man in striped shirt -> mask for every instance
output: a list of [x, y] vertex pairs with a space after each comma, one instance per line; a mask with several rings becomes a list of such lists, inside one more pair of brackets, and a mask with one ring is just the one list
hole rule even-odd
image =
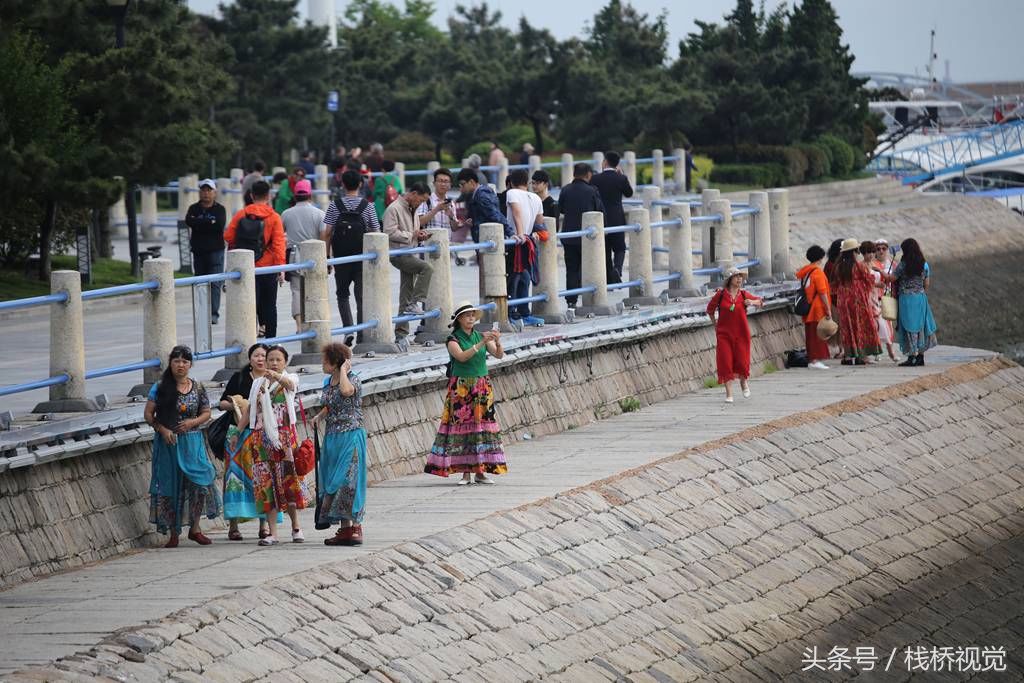
[[[362, 236], [358, 230], [361, 224], [362, 232], [380, 232], [381, 228], [373, 203], [367, 201], [360, 191], [362, 180], [360, 173], [347, 169], [341, 176], [344, 195], [330, 203], [325, 215], [321, 237], [327, 244], [327, 258], [353, 255], [362, 253]], [[362, 300], [362, 262], [334, 265], [338, 306], [344, 327], [354, 325], [349, 301], [350, 289], [354, 284], [358, 323], [363, 323]], [[352, 233], [350, 237], [343, 239], [339, 232], [339, 239], [334, 239], [335, 227], [340, 221], [348, 228], [355, 224], [356, 231], [346, 230], [346, 234]], [[354, 335], [346, 335], [345, 343], [351, 346], [355, 339]], [[346, 253], [334, 253], [341, 250]]]
[[[448, 230], [451, 244], [467, 242], [469, 229], [457, 219], [453, 203], [446, 197], [453, 184], [453, 175], [447, 168], [438, 168], [434, 173], [434, 190], [425, 202], [418, 207], [416, 216], [421, 229], [439, 228]], [[455, 254], [456, 265], [465, 265], [465, 260]]]

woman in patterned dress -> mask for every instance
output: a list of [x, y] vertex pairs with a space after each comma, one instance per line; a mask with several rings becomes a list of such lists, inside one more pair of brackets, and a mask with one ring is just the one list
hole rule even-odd
[[911, 238], [903, 241], [900, 246], [903, 256], [893, 275], [892, 279], [896, 284], [898, 292], [898, 335], [901, 349], [908, 357], [900, 366], [924, 366], [924, 352], [937, 344], [936, 334], [937, 326], [930, 307], [927, 292], [930, 282], [930, 268], [917, 241]]
[[154, 384], [149, 393], [144, 415], [145, 421], [155, 429], [150, 490], [150, 522], [156, 525], [159, 533], [169, 533], [170, 537], [164, 548], [178, 547], [183, 518], [187, 517], [190, 526], [188, 538], [201, 545], [209, 545], [212, 541], [203, 534], [199, 524], [204, 513], [212, 520], [220, 513], [219, 494], [214, 484], [215, 469], [209, 457], [205, 437], [200, 428], [210, 417], [209, 399], [202, 385], [189, 377], [193, 357], [190, 348], [176, 345], [170, 353], [168, 364], [160, 381]]
[[733, 403], [731, 383], [738, 378], [743, 397], [749, 397], [751, 392], [747, 381], [750, 373], [750, 354], [751, 336], [746, 309], [749, 301], [751, 305], [763, 307], [765, 301], [742, 289], [746, 274], [735, 268], [729, 268], [723, 274], [724, 282], [723, 287], [714, 294], [708, 304], [706, 311], [714, 326], [716, 338], [716, 365], [718, 382], [724, 386], [726, 393], [725, 403]]
[[327, 423], [318, 471], [317, 491], [322, 493], [318, 528], [324, 528], [336, 522], [341, 525], [335, 536], [324, 540], [325, 545], [361, 546], [363, 539], [361, 524], [364, 514], [367, 475], [366, 458], [367, 445], [361, 406], [361, 384], [357, 375], [351, 371], [351, 349], [344, 344], [331, 343], [324, 346], [322, 353], [322, 369], [329, 377], [324, 387], [321, 399], [322, 409], [313, 418], [314, 423], [322, 421]]
[[841, 342], [843, 346], [843, 365], [865, 365], [867, 356], [880, 355], [882, 351], [875, 317], [871, 308], [874, 283], [869, 270], [858, 258], [861, 243], [855, 237], [842, 241], [840, 258], [835, 271], [835, 293]]
[[288, 352], [281, 346], [271, 346], [267, 353], [267, 369], [264, 375], [254, 381], [250, 397], [250, 412], [249, 423], [253, 430], [253, 483], [256, 508], [266, 514], [270, 535], [259, 540], [259, 546], [269, 546], [278, 544], [276, 512], [284, 509], [290, 518], [293, 542], [300, 543], [305, 540], [298, 521], [297, 510], [306, 507], [306, 498], [301, 479], [295, 470], [294, 451], [298, 445], [296, 432], [295, 393], [298, 386], [298, 377], [285, 371], [288, 358]]
[[872, 311], [875, 317], [880, 342], [885, 348], [891, 360], [897, 362], [894, 351], [894, 336], [891, 322], [882, 317], [882, 298], [885, 293], [887, 286], [885, 279], [886, 267], [883, 254], [888, 253], [887, 242], [884, 247], [875, 241], [864, 241], [860, 249], [865, 264], [868, 268], [873, 280], [873, 286], [871, 300]]
[[463, 475], [458, 485], [470, 484], [474, 477], [477, 484], [494, 484], [485, 474], [507, 474], [507, 465], [500, 437], [500, 427], [494, 415], [494, 391], [487, 374], [486, 360], [487, 352], [499, 359], [505, 355], [498, 331], [487, 331], [482, 334], [474, 329], [480, 314], [480, 310], [467, 301], [459, 304], [452, 316], [453, 331], [447, 341], [451, 369], [443, 412], [437, 434], [425, 467], [425, 473], [446, 477], [456, 472]]

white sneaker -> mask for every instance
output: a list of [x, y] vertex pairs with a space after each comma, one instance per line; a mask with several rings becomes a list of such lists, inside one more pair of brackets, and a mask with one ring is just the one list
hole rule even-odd
[[303, 543], [305, 539], [304, 540], [304, 535], [301, 529], [296, 529], [298, 530], [293, 530], [291, 535], [293, 543]]
[[727, 403], [732, 403], [735, 401], [734, 400], [732, 396], [728, 396], [723, 400]]
[[827, 370], [830, 368], [826, 365], [821, 361], [817, 360], [808, 364], [808, 368]]

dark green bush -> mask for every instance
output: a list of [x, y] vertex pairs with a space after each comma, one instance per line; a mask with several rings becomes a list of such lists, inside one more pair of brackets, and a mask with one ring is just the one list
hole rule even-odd
[[818, 139], [818, 143], [829, 150], [831, 158], [831, 169], [834, 176], [841, 177], [849, 175], [853, 170], [855, 162], [855, 153], [852, 147], [846, 142], [837, 136], [831, 134], [827, 134], [822, 136]]
[[812, 180], [824, 178], [830, 175], [831, 171], [831, 165], [829, 156], [825, 148], [821, 145], [810, 143], [802, 143], [796, 146], [801, 150], [808, 160], [807, 179]]
[[788, 172], [782, 164], [715, 164], [711, 171], [711, 183], [724, 183], [755, 186], [760, 187], [770, 187], [784, 184]]
[[791, 185], [797, 185], [803, 183], [806, 177], [809, 163], [806, 155], [800, 149], [790, 146], [782, 148], [782, 153], [786, 171], [786, 178], [785, 183]]

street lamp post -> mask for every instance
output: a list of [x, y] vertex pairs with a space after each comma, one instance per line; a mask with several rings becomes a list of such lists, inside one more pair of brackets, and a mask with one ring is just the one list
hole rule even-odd
[[[131, 264], [131, 271], [134, 277], [140, 274], [137, 216], [136, 217], [135, 187], [130, 178], [126, 178], [125, 197], [125, 206], [127, 217], [127, 227], [129, 242], [129, 256]], [[107, 0], [107, 4], [111, 9], [115, 22], [115, 46], [118, 50], [125, 46], [125, 21], [130, 0]]]

